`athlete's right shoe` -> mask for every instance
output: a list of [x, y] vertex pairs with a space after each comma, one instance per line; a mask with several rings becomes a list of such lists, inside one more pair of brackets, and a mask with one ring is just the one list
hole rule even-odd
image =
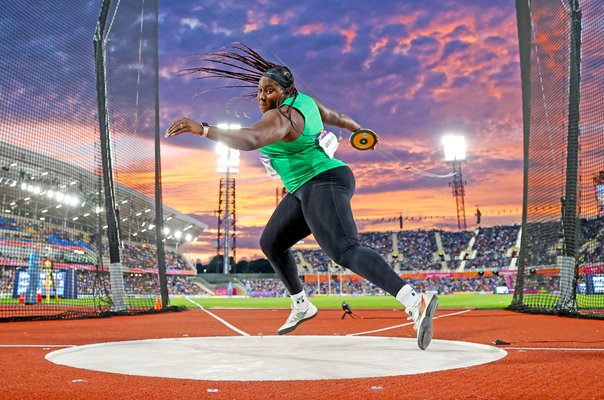
[[294, 330], [303, 322], [313, 318], [317, 315], [318, 309], [313, 304], [309, 302], [308, 307], [304, 310], [297, 310], [292, 307], [292, 310], [289, 316], [284, 325], [281, 326], [278, 331], [278, 335], [283, 335], [288, 333]]
[[421, 350], [425, 350], [431, 342], [433, 335], [433, 317], [437, 308], [438, 303], [438, 299], [436, 295], [431, 295], [421, 294], [421, 299], [417, 306], [413, 307], [409, 307], [405, 310], [409, 315], [408, 320], [414, 320], [414, 328], [417, 332], [417, 338], [418, 346]]

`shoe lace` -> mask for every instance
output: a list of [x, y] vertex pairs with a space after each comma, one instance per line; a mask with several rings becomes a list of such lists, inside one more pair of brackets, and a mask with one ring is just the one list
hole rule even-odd
[[414, 330], [417, 330], [416, 322], [420, 314], [420, 308], [422, 307], [423, 301], [423, 297], [420, 301], [416, 306], [408, 307], [405, 310], [408, 315], [407, 320], [415, 322], [414, 323], [414, 327], [413, 325]]

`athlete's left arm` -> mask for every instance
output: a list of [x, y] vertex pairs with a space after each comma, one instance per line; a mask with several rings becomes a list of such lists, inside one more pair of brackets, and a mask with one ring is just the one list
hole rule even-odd
[[353, 118], [348, 115], [344, 113], [339, 112], [327, 106], [315, 98], [315, 101], [319, 109], [320, 114], [323, 121], [326, 124], [349, 130], [353, 132], [361, 128], [361, 125], [356, 122]]

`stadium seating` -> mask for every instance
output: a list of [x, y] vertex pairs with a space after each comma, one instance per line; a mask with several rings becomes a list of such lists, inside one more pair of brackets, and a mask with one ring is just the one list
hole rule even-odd
[[[520, 226], [480, 227], [472, 232], [451, 232], [428, 230], [389, 232], [368, 232], [359, 234], [362, 245], [373, 249], [390, 262], [392, 268], [400, 268], [399, 272], [438, 272], [445, 264], [451, 272], [457, 269], [463, 261], [465, 265], [465, 271], [504, 270], [511, 266], [511, 259], [518, 256], [516, 245]], [[91, 295], [97, 290], [108, 290], [108, 273], [91, 271], [98, 257], [95, 245], [87, 234], [58, 228], [41, 227], [33, 220], [0, 217], [0, 293], [12, 293], [16, 269], [26, 267], [33, 243], [46, 243], [41, 251], [59, 265], [70, 266], [77, 269], [78, 295]], [[352, 272], [336, 264], [320, 249], [297, 249], [293, 252], [301, 275], [324, 276], [320, 281], [307, 280], [304, 287], [309, 294], [364, 294], [383, 295], [383, 291], [368, 282], [351, 276]], [[122, 264], [132, 272], [123, 275], [127, 295], [159, 293], [158, 274], [152, 273], [158, 261], [154, 247], [143, 243], [127, 242], [122, 250]], [[497, 275], [455, 278], [441, 276], [409, 280], [418, 290], [442, 293], [463, 292], [494, 292], [497, 286], [513, 287], [514, 277], [506, 279]], [[204, 292], [191, 276], [182, 275], [194, 271], [178, 253], [167, 249], [165, 258], [170, 294], [200, 294]], [[604, 217], [581, 221], [582, 237], [597, 238], [580, 245], [581, 261], [586, 264], [604, 262], [604, 249], [596, 245], [604, 235]], [[551, 238], [544, 238], [541, 242], [532, 244], [532, 260], [539, 260], [537, 265], [548, 266], [554, 262], [557, 242]], [[250, 280], [252, 294], [267, 296], [287, 296], [287, 292], [279, 280], [271, 278]], [[552, 290], [560, 284], [557, 276], [539, 276], [529, 282], [529, 290]], [[100, 251], [105, 260], [108, 256], [107, 245], [103, 245]]]

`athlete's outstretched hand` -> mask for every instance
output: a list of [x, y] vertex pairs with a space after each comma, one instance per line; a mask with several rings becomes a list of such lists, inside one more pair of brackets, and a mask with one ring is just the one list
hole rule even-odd
[[201, 135], [203, 132], [203, 126], [199, 123], [192, 120], [186, 117], [182, 117], [171, 124], [165, 132], [165, 138], [179, 135], [183, 133], [190, 133], [196, 135]]

